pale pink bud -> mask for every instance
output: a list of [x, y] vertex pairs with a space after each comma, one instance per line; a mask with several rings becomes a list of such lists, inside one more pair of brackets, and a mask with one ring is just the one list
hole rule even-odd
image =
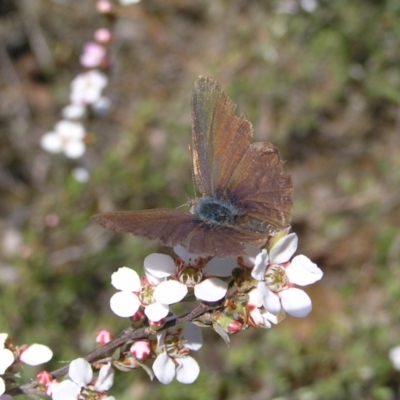
[[111, 32], [107, 29], [106, 28], [103, 28], [96, 30], [94, 34], [94, 37], [97, 42], [103, 44], [107, 44], [111, 42], [112, 36]]
[[105, 61], [106, 56], [106, 52], [105, 48], [97, 43], [93, 42], [89, 42], [84, 45], [83, 53], [80, 58], [80, 61], [83, 66], [88, 68], [97, 67]]
[[142, 360], [146, 358], [150, 355], [150, 346], [148, 342], [146, 341], [135, 341], [130, 348], [130, 351], [137, 360]]
[[106, 0], [99, 0], [96, 5], [96, 8], [99, 13], [108, 14], [112, 13], [114, 11], [114, 7], [112, 3], [110, 1]]
[[59, 218], [57, 214], [53, 213], [49, 214], [48, 213], [45, 217], [45, 223], [47, 227], [51, 228], [55, 228], [59, 223]]
[[98, 331], [95, 338], [96, 343], [103, 345], [111, 341], [112, 340], [112, 336], [110, 332], [107, 330], [103, 330], [105, 329]]

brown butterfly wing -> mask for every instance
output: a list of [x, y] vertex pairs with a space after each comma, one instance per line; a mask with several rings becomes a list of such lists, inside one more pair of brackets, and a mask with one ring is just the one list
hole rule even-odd
[[208, 77], [200, 76], [195, 84], [192, 99], [192, 117], [193, 157], [194, 173], [197, 185], [203, 196], [212, 196], [222, 194], [226, 188], [233, 172], [243, 156], [252, 139], [253, 131], [251, 123], [244, 117], [239, 117], [235, 115], [236, 106], [224, 92], [217, 82]]
[[292, 206], [293, 187], [290, 175], [283, 172], [283, 162], [280, 158], [278, 151], [269, 143], [256, 142], [249, 145], [243, 157], [234, 172], [228, 187], [228, 197], [231, 198], [235, 205], [246, 212], [246, 216], [257, 218], [270, 224], [277, 228], [286, 228], [290, 223], [290, 218]]
[[167, 246], [174, 246], [182, 242], [188, 235], [200, 222], [191, 214], [172, 209], [155, 209], [153, 210], [129, 211], [120, 211], [98, 214], [91, 217], [92, 221], [107, 229], [119, 232], [125, 232], [145, 237], [152, 240], [157, 239]]
[[204, 223], [197, 226], [188, 234], [190, 235], [181, 243], [188, 251], [200, 255], [213, 255], [221, 258], [229, 256], [238, 256], [245, 253], [244, 243], [259, 247], [265, 244], [265, 243], [268, 238], [264, 233], [259, 233], [236, 228], [235, 227], [219, 226], [212, 227]]

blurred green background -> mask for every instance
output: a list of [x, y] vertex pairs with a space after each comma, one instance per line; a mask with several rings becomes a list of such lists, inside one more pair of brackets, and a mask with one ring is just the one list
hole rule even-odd
[[[275, 143], [286, 161], [285, 170], [292, 174], [295, 188], [293, 230], [300, 236], [299, 254], [306, 254], [324, 270], [324, 280], [306, 289], [315, 305], [310, 317], [300, 320], [289, 317], [271, 330], [249, 330], [232, 337], [229, 349], [213, 331], [206, 331], [204, 348], [193, 354], [201, 366], [201, 375], [194, 385], [184, 386], [175, 382], [167, 387], [149, 380], [143, 371], [119, 373], [111, 393], [118, 399], [300, 399], [400, 399], [400, 373], [394, 370], [387, 355], [390, 348], [400, 343], [400, 262], [400, 2], [396, 0], [332, 0], [230, 1], [146, 0], [122, 9], [112, 27], [115, 41], [109, 46], [109, 83], [104, 94], [111, 99], [112, 108], [106, 116], [86, 119], [90, 142], [87, 153], [77, 161], [46, 153], [40, 146], [40, 138], [61, 119], [60, 111], [68, 102], [70, 81], [84, 69], [78, 63], [84, 42], [92, 40], [95, 29], [111, 25], [95, 11], [95, 1], [61, 0], [1, 0], [0, 9], [0, 330], [10, 333], [18, 343], [46, 343], [56, 352], [49, 369], [93, 350], [95, 333], [100, 328], [110, 328], [116, 335], [127, 323], [109, 310], [111, 272], [124, 265], [141, 271], [144, 257], [152, 251], [171, 252], [155, 243], [126, 235], [108, 233], [90, 223], [90, 215], [113, 209], [138, 209], [160, 207], [178, 207], [194, 196], [188, 147], [191, 141], [191, 91], [197, 75], [208, 75], [217, 80], [255, 127], [255, 139]], [[81, 184], [72, 177], [71, 170], [78, 165], [91, 171], [89, 181]], [[33, 376], [27, 367], [23, 376]]]

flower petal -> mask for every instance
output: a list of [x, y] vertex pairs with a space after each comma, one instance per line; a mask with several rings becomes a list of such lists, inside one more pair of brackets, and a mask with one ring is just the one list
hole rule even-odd
[[323, 274], [322, 270], [320, 268], [304, 255], [299, 255], [293, 258], [291, 263], [286, 269], [286, 273], [291, 283], [293, 283], [302, 286], [312, 284], [318, 281], [322, 278]]
[[290, 260], [290, 259], [297, 250], [298, 242], [298, 236], [294, 233], [292, 233], [286, 236], [285, 236], [278, 240], [278, 242], [274, 245], [270, 251], [270, 264], [282, 264]]
[[43, 135], [40, 141], [41, 147], [45, 150], [52, 153], [59, 153], [62, 149], [62, 142], [58, 135], [57, 134], [53, 132], [46, 133], [48, 134]]
[[283, 309], [290, 315], [294, 317], [301, 318], [305, 317], [310, 313], [312, 309], [312, 305], [310, 297], [303, 290], [296, 288], [290, 288], [279, 293], [281, 300]]
[[260, 248], [245, 244], [245, 253], [242, 257], [244, 265], [249, 268], [253, 268], [255, 264], [255, 259], [257, 255], [261, 252]]
[[175, 253], [176, 253], [183, 262], [187, 264], [188, 263], [192, 265], [196, 263], [196, 261], [199, 257], [200, 256], [194, 253], [189, 253], [183, 246], [179, 245], [178, 245], [173, 248]]
[[79, 358], [72, 361], [69, 366], [69, 370], [68, 375], [71, 380], [75, 383], [81, 387], [87, 386], [91, 381], [93, 377], [93, 372], [91, 366], [89, 362], [82, 358]]
[[0, 396], [4, 394], [3, 393], [5, 392], [5, 384], [4, 380], [0, 377]]
[[9, 367], [13, 364], [15, 359], [12, 351], [8, 349], [0, 349], [0, 375], [4, 374], [8, 367]]
[[112, 274], [111, 279], [111, 284], [117, 289], [122, 291], [131, 292], [139, 292], [141, 289], [141, 285], [140, 278], [136, 271], [126, 267], [122, 267]]
[[165, 278], [170, 276], [176, 273], [176, 268], [174, 260], [170, 256], [158, 253], [154, 253], [147, 256], [144, 261], [144, 269], [146, 274], [149, 273], [154, 277], [159, 278]]
[[389, 357], [391, 361], [394, 368], [395, 369], [399, 371], [400, 371], [400, 346], [397, 346], [389, 350]]
[[185, 347], [191, 350], [196, 351], [200, 349], [202, 347], [203, 343], [202, 331], [201, 328], [196, 325], [192, 323], [186, 323], [182, 332], [181, 337], [186, 340], [184, 340], [184, 347]]
[[174, 379], [175, 373], [175, 365], [166, 352], [161, 352], [163, 353], [159, 354], [153, 364], [152, 368], [155, 375], [160, 382], [164, 384], [168, 384]]
[[39, 365], [48, 362], [52, 358], [53, 354], [52, 350], [46, 346], [41, 344], [32, 344], [21, 354], [20, 359], [23, 363], [33, 366]]
[[80, 141], [75, 141], [75, 140], [67, 143], [64, 148], [64, 152], [67, 157], [73, 159], [81, 157], [85, 152], [86, 151], [86, 147], [84, 143]]
[[156, 302], [151, 304], [145, 308], [145, 315], [148, 317], [150, 321], [156, 322], [161, 320], [167, 316], [169, 312], [169, 306], [158, 302]]
[[255, 258], [255, 264], [253, 269], [252, 270], [251, 274], [253, 278], [259, 281], [263, 281], [265, 278], [265, 271], [267, 266], [269, 262], [269, 257], [267, 252], [264, 248]]
[[79, 393], [80, 395], [81, 389], [79, 385], [78, 385], [74, 382], [68, 379], [63, 381], [56, 386], [54, 388], [51, 396], [52, 400], [74, 400], [78, 399]]
[[100, 369], [98, 377], [94, 387], [95, 387], [95, 390], [100, 391], [105, 391], [109, 390], [112, 386], [114, 381], [114, 370], [111, 365], [111, 363], [107, 363], [107, 364], [102, 366]]
[[199, 299], [205, 301], [217, 301], [223, 298], [227, 291], [228, 287], [228, 283], [221, 280], [217, 278], [210, 278], [206, 279], [199, 284], [195, 285], [194, 290], [194, 295]]
[[130, 317], [134, 315], [138, 310], [140, 306], [140, 302], [138, 298], [134, 293], [128, 292], [117, 292], [111, 297], [110, 302], [110, 307], [113, 312], [117, 315], [121, 317]]
[[204, 274], [208, 276], [212, 275], [220, 277], [227, 277], [231, 276], [232, 270], [238, 266], [237, 262], [235, 258], [229, 257], [222, 258], [214, 257], [207, 263], [204, 270]]
[[181, 383], [186, 384], [190, 384], [194, 382], [197, 378], [199, 374], [200, 370], [199, 366], [196, 360], [189, 356], [184, 357], [175, 359], [178, 364], [176, 371], [176, 379]]
[[257, 288], [262, 298], [262, 301], [265, 309], [275, 315], [276, 315], [280, 312], [281, 308], [280, 300], [278, 296], [274, 293], [268, 289], [264, 282], [259, 282], [257, 286]]
[[177, 281], [173, 280], [168, 280], [170, 281], [165, 281], [160, 283], [155, 289], [153, 295], [154, 299], [159, 302], [163, 304], [168, 304], [168, 305], [176, 303], [182, 300], [186, 295], [188, 291], [187, 286]]
[[5, 343], [8, 337], [8, 334], [6, 333], [0, 333], [0, 349], [4, 348]]
[[255, 288], [248, 293], [248, 299], [247, 303], [250, 308], [254, 308], [254, 307], [258, 308], [262, 306], [263, 305], [261, 295], [258, 289], [256, 288]]

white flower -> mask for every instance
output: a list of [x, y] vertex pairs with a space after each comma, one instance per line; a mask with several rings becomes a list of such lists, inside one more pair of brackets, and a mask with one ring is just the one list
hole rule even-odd
[[[157, 322], [161, 320], [167, 316], [169, 312], [169, 302], [160, 302], [155, 298], [154, 294], [158, 284], [165, 278], [158, 279], [146, 273], [146, 278], [140, 280], [139, 276], [134, 270], [124, 267], [112, 274], [112, 285], [121, 291], [113, 295], [110, 301], [111, 310], [120, 317], [133, 317], [142, 305], [146, 315], [150, 321]], [[173, 298], [176, 299], [176, 292]], [[149, 256], [145, 260], [145, 266], [147, 259]]]
[[157, 357], [153, 364], [152, 368], [157, 379], [164, 384], [169, 384], [175, 376], [178, 381], [185, 384], [192, 384], [197, 378], [200, 371], [199, 366], [195, 359], [189, 356], [190, 351], [196, 351], [201, 348], [203, 342], [200, 328], [192, 323], [187, 323], [183, 328], [167, 329], [158, 335], [158, 346], [162, 351]]
[[265, 250], [259, 253], [255, 260], [255, 265], [251, 273], [253, 278], [259, 281], [257, 287], [262, 299], [263, 304], [265, 309], [275, 315], [279, 314], [282, 308], [289, 314], [299, 318], [307, 316], [312, 308], [311, 299], [303, 290], [293, 287], [296, 284], [302, 286], [311, 284], [321, 279], [323, 275], [322, 271], [306, 257], [302, 255], [296, 256], [291, 262], [289, 261], [297, 249], [298, 238], [295, 232], [281, 238], [274, 244], [269, 253]]
[[39, 365], [48, 362], [52, 358], [53, 354], [52, 350], [46, 346], [41, 344], [31, 344], [27, 349], [23, 351], [19, 358], [19, 360], [26, 364], [33, 366]]
[[65, 380], [55, 387], [52, 393], [52, 400], [77, 400], [82, 388], [84, 388], [94, 393], [107, 391], [113, 386], [114, 372], [110, 364], [103, 365], [100, 369], [97, 379], [93, 382], [93, 372], [90, 364], [84, 358], [78, 358], [70, 363], [68, 375], [70, 379]]
[[100, 99], [103, 88], [107, 85], [108, 80], [106, 75], [102, 73], [97, 70], [91, 70], [77, 76], [71, 83], [71, 92], [70, 97], [71, 103], [76, 104], [84, 105], [91, 104], [95, 102]]
[[188, 252], [181, 246], [175, 246], [174, 250], [180, 258], [177, 260], [177, 266], [171, 257], [159, 254], [153, 254], [147, 257], [145, 261], [145, 272], [159, 279], [164, 278], [173, 277], [178, 280], [166, 280], [158, 285], [154, 293], [154, 297], [162, 303], [171, 304], [175, 303], [181, 300], [187, 292], [187, 288], [194, 288], [194, 294], [198, 299], [206, 301], [217, 301], [223, 298], [227, 292], [228, 284], [221, 280], [212, 276], [228, 277], [236, 266], [236, 261], [231, 258], [226, 258], [222, 259], [214, 258], [204, 266], [204, 259], [194, 254]]
[[400, 346], [397, 346], [389, 350], [389, 357], [391, 361], [394, 368], [395, 369], [399, 371], [400, 371]]
[[66, 120], [62, 120], [56, 124], [54, 131], [45, 134], [41, 139], [41, 145], [44, 150], [54, 153], [64, 152], [65, 155], [70, 158], [76, 158], [80, 157], [85, 153], [86, 147], [83, 141], [85, 134], [84, 127], [79, 123]]

